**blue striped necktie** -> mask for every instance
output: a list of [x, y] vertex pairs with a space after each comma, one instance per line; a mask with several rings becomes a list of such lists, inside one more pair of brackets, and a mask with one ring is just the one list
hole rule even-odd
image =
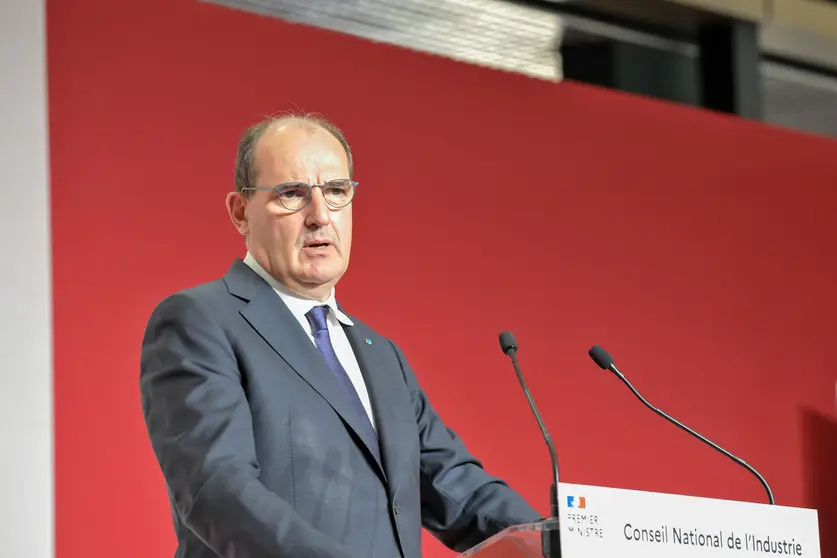
[[360, 419], [368, 430], [375, 445], [373, 450], [378, 453], [377, 440], [377, 434], [352, 382], [339, 360], [331, 342], [327, 324], [328, 306], [316, 306], [306, 313], [306, 317], [312, 328], [316, 346], [325, 359], [327, 365], [346, 394], [349, 401], [358, 414]]

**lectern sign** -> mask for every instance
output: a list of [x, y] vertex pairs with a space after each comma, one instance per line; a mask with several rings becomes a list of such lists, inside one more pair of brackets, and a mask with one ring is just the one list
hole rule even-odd
[[694, 557], [797, 556], [809, 558], [818, 558], [820, 554], [817, 514], [814, 510], [619, 489], [561, 483], [560, 488], [561, 509], [560, 520], [562, 558], [624, 557], [651, 558]]

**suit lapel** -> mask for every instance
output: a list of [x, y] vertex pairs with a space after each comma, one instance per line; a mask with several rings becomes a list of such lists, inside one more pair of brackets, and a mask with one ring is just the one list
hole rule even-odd
[[[380, 448], [384, 468], [391, 490], [395, 489], [398, 444], [404, 433], [399, 431], [399, 427], [404, 421], [393, 420], [398, 410], [394, 408], [394, 400], [393, 395], [399, 393], [399, 381], [403, 392], [403, 380], [398, 370], [391, 365], [393, 353], [387, 340], [377, 335], [367, 326], [352, 318], [355, 325], [344, 328], [366, 382], [375, 416]], [[410, 408], [408, 416], [414, 416], [414, 411]]]
[[337, 381], [321, 355], [282, 300], [268, 284], [244, 263], [238, 259], [224, 278], [230, 293], [249, 302], [239, 311], [242, 316], [289, 366], [298, 374], [318, 393], [324, 398], [357, 437], [378, 467], [379, 474], [385, 474], [375, 449], [375, 441], [370, 439], [371, 435], [347, 399], [347, 395]]

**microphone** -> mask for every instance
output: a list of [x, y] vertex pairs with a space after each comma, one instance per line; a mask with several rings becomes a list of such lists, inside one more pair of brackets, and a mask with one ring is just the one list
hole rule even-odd
[[756, 476], [766, 491], [770, 505], [775, 505], [774, 497], [771, 489], [765, 479], [757, 470], [740, 458], [734, 455], [651, 404], [643, 397], [616, 367], [612, 357], [602, 348], [596, 345], [591, 348], [588, 353], [592, 360], [602, 369], [611, 371], [622, 381], [643, 404], [657, 414], [700, 440], [734, 461]]
[[[552, 467], [553, 481], [550, 492], [550, 499], [551, 519], [559, 519], [559, 501], [558, 497], [559, 473], [557, 456], [552, 439], [542, 419], [534, 401], [524, 380], [516, 356], [518, 348], [516, 340], [511, 332], [505, 331], [500, 334], [499, 341], [502, 350], [511, 360], [521, 386], [537, 422], [550, 454]], [[545, 558], [561, 558], [560, 531], [557, 526], [552, 530], [547, 530], [542, 532], [542, 553]]]

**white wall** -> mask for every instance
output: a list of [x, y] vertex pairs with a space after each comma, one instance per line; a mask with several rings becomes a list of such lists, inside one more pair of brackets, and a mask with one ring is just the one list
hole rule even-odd
[[0, 558], [52, 558], [54, 553], [51, 286], [47, 135], [45, 36], [45, 0], [0, 0]]

